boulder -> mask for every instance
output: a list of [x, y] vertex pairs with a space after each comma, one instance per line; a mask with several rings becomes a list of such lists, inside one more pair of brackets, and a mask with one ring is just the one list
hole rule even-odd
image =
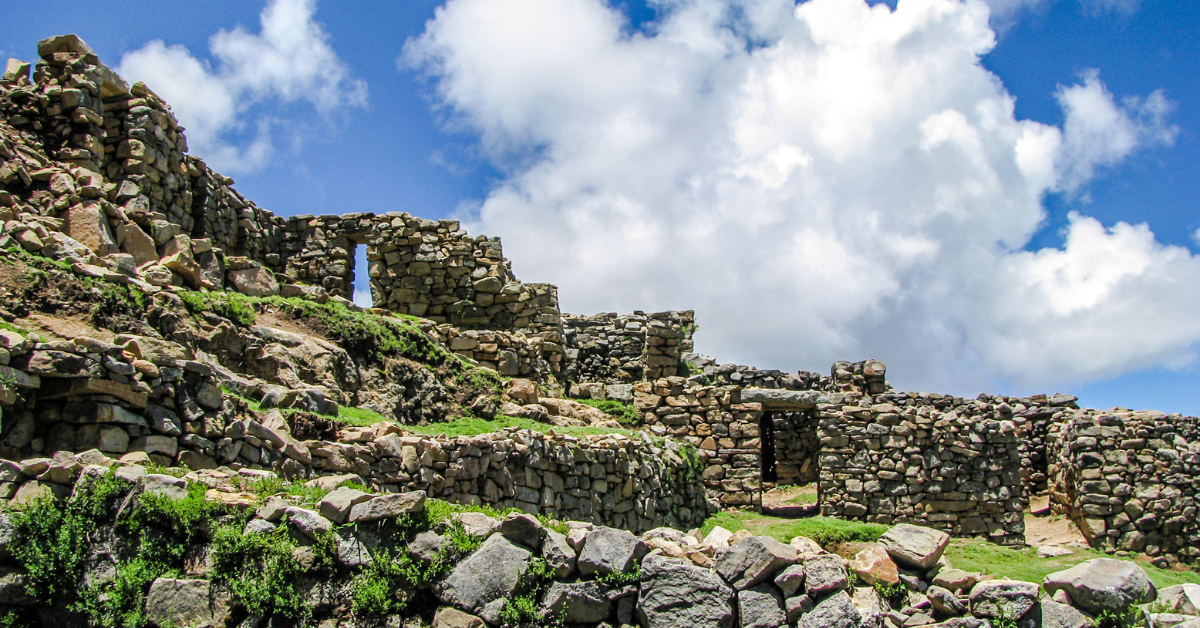
[[1200, 585], [1188, 583], [1166, 587], [1157, 593], [1157, 606], [1166, 609], [1170, 612], [1187, 615], [1200, 615]]
[[545, 530], [544, 526], [533, 515], [513, 513], [508, 515], [499, 525], [498, 532], [513, 542], [524, 546], [536, 552], [541, 549]]
[[180, 501], [188, 496], [188, 483], [183, 479], [163, 474], [147, 474], [140, 477], [139, 481], [145, 494], [153, 494]]
[[798, 622], [803, 614], [811, 611], [814, 607], [814, 603], [811, 597], [806, 594], [802, 594], [786, 598], [785, 603], [785, 607], [786, 617], [789, 624], [794, 625]]
[[788, 624], [784, 608], [784, 599], [779, 590], [769, 584], [764, 583], [738, 592], [738, 600], [740, 623], [741, 628], [779, 628]]
[[499, 526], [499, 521], [494, 518], [482, 513], [472, 512], [465, 512], [454, 515], [453, 520], [461, 524], [465, 532], [471, 536], [479, 538], [485, 538], [489, 536], [497, 530]]
[[1094, 628], [1091, 619], [1070, 605], [1060, 603], [1050, 600], [1041, 600], [1038, 606], [1033, 612], [1040, 615], [1040, 628]]
[[424, 564], [427, 565], [433, 562], [441, 552], [446, 543], [445, 538], [433, 531], [427, 531], [418, 534], [408, 546], [408, 550], [412, 556]]
[[612, 611], [612, 603], [596, 581], [582, 581], [573, 583], [552, 582], [543, 596], [542, 607], [545, 616], [556, 619], [561, 618], [565, 624], [591, 624], [607, 620]]
[[587, 576], [594, 574], [605, 575], [616, 572], [626, 573], [633, 569], [636, 562], [641, 560], [648, 552], [648, 547], [640, 538], [627, 531], [604, 527], [597, 527], [588, 534], [578, 557], [577, 564], [580, 575]]
[[334, 522], [340, 524], [346, 523], [354, 506], [372, 500], [375, 496], [365, 492], [347, 487], [340, 487], [326, 494], [318, 503], [318, 509], [321, 515]]
[[541, 552], [547, 566], [553, 569], [556, 578], [562, 580], [569, 578], [577, 570], [577, 553], [570, 545], [566, 536], [546, 528]]
[[769, 537], [759, 536], [750, 536], [734, 543], [730, 548], [719, 555], [716, 562], [716, 568], [719, 574], [737, 590], [744, 590], [773, 578], [778, 571], [798, 561], [798, 553], [794, 548]]
[[798, 628], [859, 628], [862, 622], [862, 618], [848, 593], [843, 590], [831, 595], [815, 605], [812, 610], [802, 615]]
[[186, 626], [198, 628], [224, 626], [226, 621], [231, 619], [231, 608], [229, 596], [215, 587], [208, 580], [181, 580], [166, 578], [159, 578], [152, 583], [146, 598], [145, 607], [146, 618], [152, 624], [158, 626]]
[[280, 287], [273, 273], [267, 269], [259, 266], [237, 270], [227, 271], [226, 278], [235, 288], [239, 292], [246, 295], [259, 297], [264, 296], [274, 296], [279, 294]]
[[485, 628], [485, 622], [477, 616], [471, 615], [450, 607], [442, 607], [436, 612], [433, 619], [432, 628]]
[[882, 545], [875, 543], [859, 551], [849, 565], [850, 569], [866, 584], [873, 585], [877, 582], [892, 585], [900, 584], [898, 566], [893, 562], [886, 549]]
[[88, 201], [71, 206], [64, 214], [63, 232], [72, 239], [85, 245], [98, 256], [104, 257], [115, 248], [115, 241], [109, 227], [107, 218], [99, 203], [92, 201]]
[[960, 569], [950, 568], [944, 568], [939, 570], [932, 580], [932, 584], [943, 587], [955, 592], [968, 591], [974, 586], [978, 579], [976, 574], [970, 573]]
[[1043, 581], [1043, 586], [1049, 594], [1062, 590], [1068, 594], [1074, 606], [1093, 616], [1104, 610], [1121, 613], [1133, 605], [1152, 602], [1156, 599], [1156, 589], [1143, 569], [1134, 562], [1103, 558], [1097, 558], [1079, 564], [1066, 570], [1047, 575]]
[[425, 493], [421, 491], [404, 493], [397, 493], [378, 496], [371, 499], [354, 505], [351, 509], [347, 519], [349, 523], [356, 523], [374, 521], [410, 513], [424, 511]]
[[[513, 543], [502, 535], [495, 534], [489, 537], [477, 551], [456, 566], [447, 577], [433, 586], [433, 592], [441, 602], [471, 614], [479, 614], [494, 601], [511, 598], [515, 593], [522, 577], [528, 570], [532, 554], [529, 550]], [[499, 608], [490, 608], [485, 611], [490, 614], [499, 612]], [[493, 619], [483, 614], [485, 620]]]
[[847, 572], [841, 557], [834, 554], [825, 554], [808, 559], [804, 564], [805, 576], [805, 590], [811, 596], [817, 598], [832, 591], [848, 589], [850, 585]]
[[893, 559], [901, 565], [925, 571], [934, 565], [943, 554], [951, 537], [946, 533], [935, 529], [907, 524], [899, 524], [890, 529], [880, 538], [879, 542]]
[[159, 264], [180, 276], [191, 287], [197, 289], [201, 288], [201, 268], [188, 251], [179, 251], [160, 259]]
[[159, 258], [153, 239], [148, 235], [137, 225], [133, 223], [124, 223], [118, 229], [117, 237], [120, 242], [120, 249], [133, 257], [136, 264], [139, 267], [150, 262], [157, 262]]
[[888, 603], [874, 587], [868, 586], [854, 587], [851, 592], [851, 599], [852, 603], [860, 615], [862, 628], [880, 628], [884, 626], [890, 608]]
[[803, 564], [796, 564], [787, 567], [777, 575], [774, 580], [774, 584], [781, 590], [785, 598], [789, 598], [796, 594], [796, 592], [801, 591], [805, 580], [805, 573]]
[[1019, 620], [1038, 603], [1039, 586], [1035, 583], [1007, 580], [988, 580], [976, 584], [972, 589], [970, 595], [970, 609], [973, 615], [980, 618], [1007, 620]]
[[662, 556], [651, 556], [643, 563], [639, 602], [636, 610], [642, 627], [650, 628], [732, 628], [736, 616], [733, 604], [734, 592], [714, 571]]
[[925, 595], [929, 600], [933, 609], [945, 615], [952, 616], [957, 616], [965, 614], [967, 610], [955, 593], [945, 588], [936, 585], [932, 585], [926, 590]]
[[308, 538], [315, 540], [322, 534], [330, 532], [333, 528], [332, 522], [314, 511], [293, 506], [289, 506], [283, 512], [295, 529]]
[[538, 394], [537, 385], [533, 382], [527, 379], [516, 378], [509, 382], [507, 391], [508, 395], [521, 405], [534, 404], [538, 402]]

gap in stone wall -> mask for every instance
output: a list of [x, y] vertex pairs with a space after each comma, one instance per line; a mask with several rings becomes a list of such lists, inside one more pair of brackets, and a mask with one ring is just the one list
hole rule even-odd
[[374, 303], [370, 286], [370, 279], [368, 271], [367, 248], [366, 244], [352, 243], [351, 270], [353, 277], [353, 294], [352, 299], [354, 303], [362, 307], [373, 307]]

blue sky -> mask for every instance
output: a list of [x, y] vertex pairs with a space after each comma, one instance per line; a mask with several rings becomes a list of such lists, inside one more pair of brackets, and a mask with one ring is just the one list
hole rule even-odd
[[[1196, 75], [1200, 10], [1194, 3], [1106, 0], [993, 1], [994, 48], [977, 23], [979, 3], [908, 0], [891, 16], [868, 12], [858, 0], [820, 0], [792, 15], [782, 0], [625, 2], [570, 0], [545, 11], [523, 0], [453, 0], [440, 15], [435, 1], [334, 3], [274, 0], [313, 31], [298, 49], [318, 55], [267, 82], [255, 71], [266, 2], [10, 2], [0, 33], [0, 54], [32, 60], [38, 38], [76, 31], [112, 66], [146, 73], [180, 113], [214, 111], [185, 81], [150, 42], [182, 47], [211, 84], [250, 104], [211, 125], [190, 124], [192, 149], [236, 179], [240, 191], [277, 214], [408, 211], [426, 217], [462, 217], [475, 232], [503, 236], [520, 278], [558, 283], [565, 308], [576, 311], [697, 308], [699, 349], [720, 359], [783, 369], [825, 370], [832, 359], [882, 358], [891, 365], [890, 378], [903, 388], [956, 392], [1073, 392], [1095, 408], [1117, 405], [1199, 414], [1197, 232], [1200, 228], [1200, 81]], [[1059, 137], [1052, 170], [1013, 166], [1011, 156], [1025, 121], [1037, 122], [1035, 138]], [[975, 171], [937, 154], [939, 141], [975, 146], [986, 163]], [[1013, 96], [1016, 110], [996, 127], [981, 112]], [[851, 67], [876, 81], [830, 80], [828, 67]], [[911, 70], [922, 91], [890, 83]], [[251, 48], [213, 44], [221, 31]], [[1146, 224], [1151, 234], [1118, 230], [1121, 223]], [[950, 203], [936, 213], [923, 212], [930, 202]]]

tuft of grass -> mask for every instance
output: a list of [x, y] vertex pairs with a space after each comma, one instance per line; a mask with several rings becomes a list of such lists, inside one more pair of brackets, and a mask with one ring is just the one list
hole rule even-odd
[[796, 536], [803, 536], [811, 539], [826, 548], [840, 543], [855, 542], [871, 542], [879, 539], [890, 527], [878, 524], [844, 520], [820, 516], [798, 519], [786, 519], [771, 517], [748, 511], [724, 511], [709, 518], [700, 529], [705, 536], [715, 526], [719, 525], [731, 531], [746, 529], [757, 535], [769, 536], [786, 543]]
[[[1120, 558], [1095, 549], [1071, 548], [1072, 554], [1058, 557], [1040, 558], [1034, 548], [1014, 548], [995, 545], [981, 539], [951, 539], [945, 555], [955, 567], [969, 571], [999, 575], [1022, 581], [1041, 583], [1046, 575], [1069, 568], [1084, 561], [1096, 558]], [[1169, 571], [1138, 561], [1138, 565], [1144, 569], [1150, 578], [1159, 589], [1172, 585], [1188, 583], [1200, 584], [1200, 573], [1192, 571]]]
[[639, 427], [642, 423], [642, 417], [632, 405], [614, 400], [604, 400], [578, 399], [574, 401], [596, 408], [612, 416], [622, 425], [628, 427]]
[[205, 291], [181, 291], [179, 295], [185, 305], [194, 315], [207, 311], [228, 319], [242, 326], [252, 326], [257, 320], [254, 304], [257, 299], [233, 292], [216, 292], [204, 290]]
[[622, 434], [636, 438], [637, 431], [623, 429], [573, 426], [554, 426], [528, 419], [498, 414], [494, 419], [488, 420], [476, 417], [455, 417], [443, 423], [438, 423], [425, 426], [405, 426], [406, 430], [429, 435], [444, 435], [448, 437], [469, 436], [497, 432], [507, 428], [526, 429], [542, 433], [553, 430], [557, 433], [575, 436], [587, 436], [611, 434]]
[[7, 322], [3, 320], [0, 320], [0, 328], [5, 330], [20, 334], [23, 336], [27, 336], [30, 332], [29, 331], [11, 323]]
[[366, 426], [389, 420], [383, 415], [370, 409], [345, 406], [339, 406], [337, 418], [351, 426]]

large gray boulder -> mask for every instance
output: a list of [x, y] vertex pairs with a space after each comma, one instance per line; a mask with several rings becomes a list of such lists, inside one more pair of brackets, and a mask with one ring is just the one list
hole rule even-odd
[[1165, 587], [1158, 592], [1157, 605], [1174, 613], [1188, 615], [1200, 615], [1200, 585], [1188, 583]]
[[799, 628], [860, 628], [863, 619], [846, 591], [839, 591], [817, 604], [812, 610], [804, 614], [800, 619]]
[[926, 590], [925, 594], [934, 610], [948, 616], [959, 616], [965, 614], [967, 609], [958, 598], [956, 594], [945, 588], [936, 585], [932, 585]]
[[513, 513], [507, 516], [499, 525], [498, 532], [513, 542], [526, 547], [536, 552], [541, 549], [545, 531], [544, 526], [533, 515]]
[[789, 566], [778, 573], [774, 579], [774, 583], [782, 592], [785, 598], [790, 598], [800, 590], [804, 583], [805, 577], [804, 565], [802, 563]]
[[604, 527], [598, 527], [588, 534], [577, 560], [577, 566], [581, 575], [586, 576], [594, 574], [605, 575], [616, 572], [629, 572], [648, 552], [648, 547], [643, 540], [627, 531]]
[[832, 591], [846, 589], [850, 587], [847, 571], [842, 558], [834, 554], [825, 554], [805, 560], [804, 567], [806, 592], [811, 596], [818, 598]]
[[338, 524], [346, 523], [354, 506], [372, 500], [375, 496], [368, 493], [347, 487], [339, 487], [325, 495], [318, 503], [318, 511], [324, 517]]
[[1156, 589], [1143, 569], [1133, 562], [1104, 558], [1098, 558], [1081, 563], [1066, 570], [1047, 575], [1042, 582], [1048, 594], [1063, 590], [1068, 594], [1074, 606], [1093, 616], [1103, 610], [1121, 613], [1136, 604], [1153, 602], [1156, 598]]
[[349, 523], [363, 523], [423, 511], [426, 497], [424, 492], [418, 491], [414, 492], [397, 493], [378, 496], [363, 502], [354, 504], [350, 510], [347, 519]]
[[1033, 612], [1040, 615], [1040, 621], [1038, 625], [1042, 628], [1092, 628], [1092, 621], [1084, 614], [1070, 605], [1058, 603], [1051, 600], [1041, 600], [1038, 606]]
[[778, 571], [798, 561], [798, 553], [796, 549], [769, 537], [753, 536], [739, 541], [718, 556], [716, 562], [716, 568], [719, 574], [737, 590], [744, 590], [773, 578]]
[[738, 597], [740, 624], [741, 628], [779, 628], [786, 625], [787, 621], [784, 609], [784, 599], [778, 589], [769, 584], [761, 584], [739, 592]]
[[732, 628], [735, 616], [733, 603], [734, 591], [713, 571], [678, 560], [656, 555], [646, 559], [642, 566], [642, 575], [637, 612], [642, 627], [649, 628]]
[[951, 538], [947, 533], [930, 528], [908, 524], [898, 524], [889, 530], [880, 538], [879, 542], [899, 565], [926, 571], [937, 562], [944, 552]]
[[193, 628], [203, 628], [221, 626], [232, 616], [229, 595], [215, 588], [208, 580], [186, 580], [159, 578], [152, 583], [145, 602], [145, 612], [148, 621], [153, 625], [165, 628], [169, 626], [187, 626]]
[[554, 572], [555, 578], [565, 580], [575, 573], [577, 566], [577, 551], [571, 547], [566, 536], [552, 530], [546, 529], [544, 538], [541, 553], [547, 564]]
[[887, 602], [873, 586], [853, 587], [851, 594], [851, 602], [859, 613], [861, 619], [860, 628], [882, 628], [890, 608]]
[[547, 589], [542, 602], [542, 607], [546, 616], [552, 619], [562, 619], [566, 624], [595, 623], [607, 620], [612, 611], [612, 603], [594, 580], [571, 583], [553, 582]]
[[456, 566], [446, 578], [434, 586], [433, 592], [441, 602], [468, 613], [484, 616], [485, 620], [490, 618], [483, 614], [484, 607], [498, 600], [509, 598], [516, 592], [520, 579], [527, 572], [532, 555], [529, 550], [513, 543], [502, 535], [492, 535], [468, 558]]
[[456, 609], [448, 607], [439, 608], [436, 613], [432, 624], [432, 628], [484, 628], [486, 624], [483, 620], [478, 617], [464, 613]]
[[991, 619], [1018, 620], [1031, 610], [1038, 602], [1039, 586], [1034, 583], [1006, 580], [989, 580], [977, 583], [969, 595], [971, 613], [976, 617]]

